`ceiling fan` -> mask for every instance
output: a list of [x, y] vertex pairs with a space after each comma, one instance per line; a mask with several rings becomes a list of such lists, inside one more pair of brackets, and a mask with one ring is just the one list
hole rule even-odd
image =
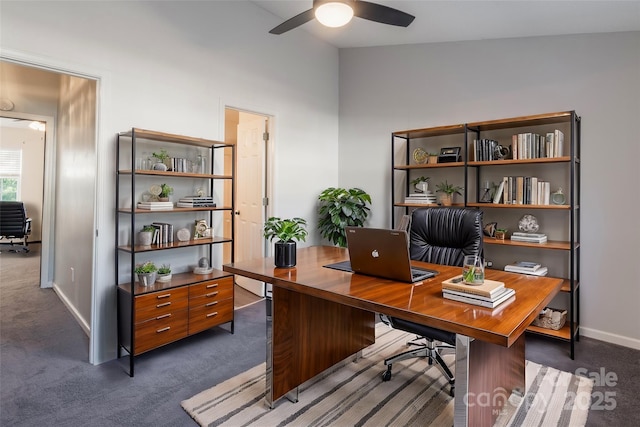
[[293, 17], [269, 31], [272, 34], [280, 35], [301, 25], [313, 19], [314, 17], [324, 25], [331, 27], [339, 27], [347, 24], [351, 19], [354, 16], [368, 20], [390, 25], [406, 27], [412, 23], [415, 18], [414, 16], [390, 7], [361, 0], [313, 0], [313, 6], [312, 8]]

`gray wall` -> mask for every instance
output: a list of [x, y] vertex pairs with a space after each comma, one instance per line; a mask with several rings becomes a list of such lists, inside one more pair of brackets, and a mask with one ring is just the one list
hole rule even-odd
[[637, 161], [640, 156], [636, 125], [640, 116], [640, 32], [581, 35], [347, 49], [340, 50], [340, 186], [360, 186], [369, 191], [374, 201], [372, 225], [390, 227], [390, 134], [394, 131], [569, 110], [575, 110], [582, 117], [581, 282], [581, 321], [584, 335], [640, 349], [640, 288], [634, 278], [639, 256], [640, 229], [637, 225], [637, 213], [640, 208], [639, 190], [640, 174]]
[[[84, 281], [64, 289], [79, 293], [69, 298], [78, 313], [91, 313], [91, 362], [98, 363], [116, 357], [114, 258], [114, 159], [116, 134], [134, 127], [220, 140], [224, 138], [224, 106], [274, 115], [274, 193], [271, 201], [274, 214], [283, 217], [300, 216], [309, 219], [309, 230], [315, 230], [315, 204], [317, 195], [326, 187], [338, 185], [338, 50], [313, 38], [303, 30], [292, 37], [275, 37], [267, 32], [282, 20], [248, 2], [25, 2], [3, 1], [0, 22], [1, 56], [93, 77], [99, 80], [96, 212], [96, 223], [99, 234], [95, 241], [93, 287]], [[56, 278], [68, 277], [70, 267], [77, 259], [56, 260]], [[310, 246], [319, 240], [313, 233], [305, 244]], [[88, 185], [81, 184], [79, 192], [88, 192]], [[63, 204], [57, 213], [67, 215]], [[67, 257], [64, 251], [56, 257]]]

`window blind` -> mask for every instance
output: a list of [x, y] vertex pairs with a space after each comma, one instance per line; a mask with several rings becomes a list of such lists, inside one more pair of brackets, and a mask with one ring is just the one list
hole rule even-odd
[[21, 173], [22, 159], [22, 150], [0, 150], [0, 176], [7, 177], [20, 177]]

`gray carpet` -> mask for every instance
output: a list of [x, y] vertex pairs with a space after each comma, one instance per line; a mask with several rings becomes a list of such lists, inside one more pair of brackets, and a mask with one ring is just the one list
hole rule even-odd
[[[33, 250], [29, 255], [0, 253], [0, 426], [193, 426], [197, 425], [180, 406], [181, 401], [265, 361], [265, 303], [261, 302], [236, 311], [236, 327], [234, 336], [219, 327], [137, 357], [136, 376], [131, 379], [126, 372], [126, 358], [95, 366], [88, 364], [88, 339], [53, 291], [37, 288], [38, 272], [29, 277], [28, 271], [37, 271], [38, 252]], [[582, 367], [588, 372], [599, 372], [601, 368], [618, 376], [617, 386], [595, 385], [594, 393], [613, 393], [616, 409], [605, 409], [605, 402], [590, 411], [586, 426], [635, 426], [640, 407], [637, 398], [640, 394], [640, 352], [586, 338], [581, 339], [576, 348], [576, 360], [568, 358], [568, 344], [530, 335], [527, 339], [527, 360], [570, 372]]]

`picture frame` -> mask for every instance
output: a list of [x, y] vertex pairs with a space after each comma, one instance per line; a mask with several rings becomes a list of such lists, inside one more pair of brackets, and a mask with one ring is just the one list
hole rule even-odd
[[461, 147], [445, 147], [440, 149], [440, 153], [438, 157], [438, 163], [446, 163], [457, 162], [461, 161], [460, 150], [461, 152]]

